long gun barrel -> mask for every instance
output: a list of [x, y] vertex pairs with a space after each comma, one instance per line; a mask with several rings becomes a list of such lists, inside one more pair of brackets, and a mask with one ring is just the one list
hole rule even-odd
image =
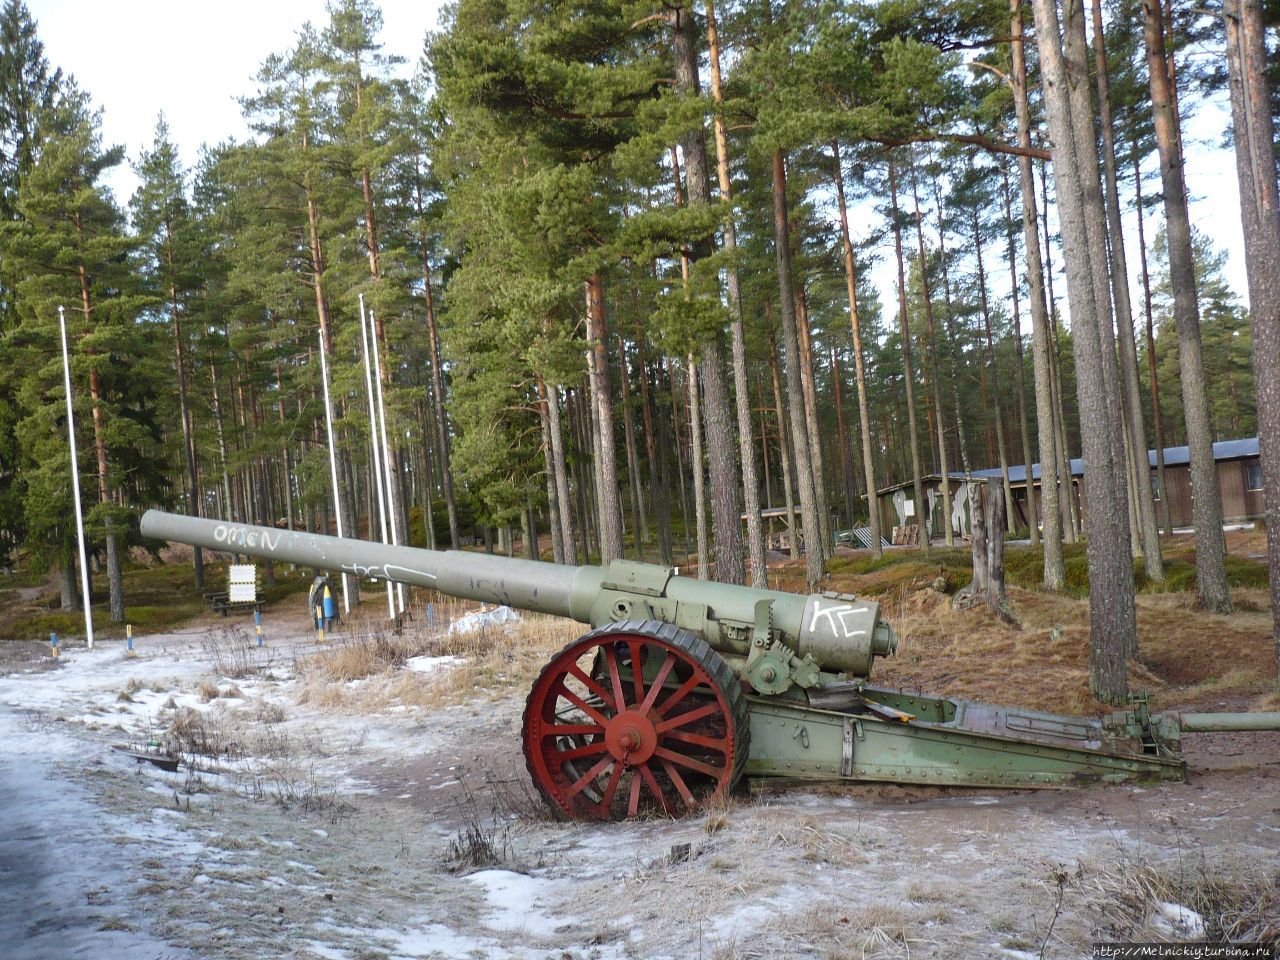
[[652, 619], [674, 624], [701, 637], [728, 658], [746, 658], [756, 667], [755, 685], [816, 686], [819, 669], [856, 677], [869, 676], [875, 656], [893, 654], [898, 641], [875, 602], [830, 592], [802, 595], [680, 577], [674, 568], [618, 559], [605, 566], [571, 566], [458, 551], [438, 551], [190, 517], [149, 509], [140, 521], [143, 536], [437, 589], [446, 595], [566, 617], [597, 627], [616, 621]]

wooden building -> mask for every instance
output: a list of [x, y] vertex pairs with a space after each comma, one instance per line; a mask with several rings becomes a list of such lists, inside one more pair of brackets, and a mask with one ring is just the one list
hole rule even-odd
[[[1263, 480], [1258, 438], [1254, 437], [1215, 443], [1213, 447], [1218, 482], [1222, 503], [1224, 522], [1232, 523], [1257, 519], [1263, 516]], [[1166, 492], [1159, 488], [1155, 450], [1149, 452], [1152, 489], [1156, 498], [1167, 496], [1171, 519], [1175, 527], [1189, 527], [1193, 524], [1188, 446], [1166, 448], [1164, 452]]]
[[[1213, 446], [1225, 523], [1235, 523], [1259, 519], [1263, 514], [1263, 482], [1257, 437], [1217, 442]], [[1155, 497], [1168, 496], [1171, 520], [1176, 529], [1193, 525], [1188, 446], [1166, 448], [1164, 452], [1166, 491], [1160, 488], [1155, 450], [1148, 451], [1151, 488]], [[1009, 466], [1010, 489], [1013, 497], [1009, 518], [1011, 528], [1026, 532], [1029, 496], [1036, 496], [1037, 516], [1043, 516], [1040, 483], [1040, 464], [1033, 464], [1029, 485], [1025, 465]], [[915, 522], [913, 483], [908, 481], [877, 490], [876, 504], [884, 530]], [[997, 467], [965, 473], [953, 472], [948, 480], [953, 497], [952, 528], [956, 536], [967, 537], [970, 531], [966, 480], [1000, 483], [1001, 470]], [[933, 540], [943, 537], [942, 498], [942, 478], [935, 474], [922, 478], [926, 496], [927, 528]], [[1071, 460], [1071, 485], [1081, 516], [1088, 520], [1083, 482], [1084, 462], [1079, 457]]]
[[[967, 479], [980, 484], [987, 482], [987, 477], [975, 475], [969, 478], [962, 472], [952, 472], [946, 481], [938, 473], [922, 477], [925, 499], [926, 529], [931, 539], [940, 539], [945, 536], [943, 487], [944, 481], [950, 488], [952, 501], [951, 524], [954, 535], [966, 539], [970, 531], [969, 492]], [[886, 539], [894, 527], [916, 523], [913, 480], [878, 489], [876, 496], [876, 508], [880, 513], [881, 528]]]
[[[1212, 444], [1225, 523], [1234, 523], [1258, 519], [1263, 515], [1262, 472], [1257, 437], [1223, 441]], [[1155, 449], [1148, 451], [1151, 489], [1155, 498], [1168, 497], [1171, 520], [1175, 528], [1190, 528], [1193, 522], [1188, 446], [1168, 447], [1164, 450], [1166, 491], [1160, 488]], [[1028, 491], [1025, 467], [1018, 465], [1009, 467], [1010, 483], [1020, 524], [1025, 525]], [[1071, 462], [1074, 489], [1082, 517], [1087, 517], [1083, 484], [1084, 462], [1074, 458]], [[1033, 466], [1031, 495], [1037, 496], [1037, 508], [1041, 505], [1039, 463]], [[975, 472], [975, 477], [1000, 478], [999, 467]]]

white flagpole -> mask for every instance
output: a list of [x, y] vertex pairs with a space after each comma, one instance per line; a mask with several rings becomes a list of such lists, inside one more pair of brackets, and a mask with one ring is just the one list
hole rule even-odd
[[68, 348], [64, 307], [58, 306], [59, 315], [68, 424], [68, 429], [74, 504], [78, 540], [84, 617], [88, 649], [93, 649], [94, 639], [86, 550], [78, 474], [78, 462], [75, 435]]
[[[381, 436], [383, 471], [386, 483], [389, 521], [388, 526], [392, 545], [398, 545], [398, 536], [395, 519], [396, 502], [395, 493], [396, 484], [392, 482], [392, 461], [390, 456], [380, 361], [380, 355], [372, 309], [370, 312], [370, 338], [374, 363], [374, 375], [379, 413]], [[396, 587], [398, 608], [400, 613], [404, 613], [404, 585], [397, 582]]]
[[[334, 433], [330, 395], [324, 332], [323, 327], [319, 332], [319, 339], [328, 444], [328, 449], [338, 537], [344, 537], [341, 501], [340, 499], [335, 449], [336, 442]], [[344, 570], [341, 575], [344, 612], [350, 614], [350, 606], [348, 590], [347, 574]]]
[[[360, 317], [362, 328], [362, 357], [366, 382], [373, 460], [374, 478], [376, 482], [382, 543], [388, 544], [385, 490], [382, 477], [382, 468], [370, 361], [368, 343], [369, 332], [363, 294], [359, 294]], [[392, 585], [389, 580], [386, 582], [389, 618], [394, 620], [396, 615]]]

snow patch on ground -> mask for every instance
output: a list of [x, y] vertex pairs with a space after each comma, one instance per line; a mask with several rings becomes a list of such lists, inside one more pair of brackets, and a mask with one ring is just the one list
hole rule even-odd
[[1159, 902], [1155, 904], [1152, 920], [1153, 926], [1160, 932], [1189, 940], [1196, 940], [1205, 936], [1205, 922], [1199, 913], [1187, 907], [1175, 903]]
[[465, 879], [483, 889], [487, 903], [493, 910], [483, 918], [486, 926], [496, 930], [525, 931], [538, 936], [550, 936], [569, 921], [552, 919], [546, 915], [548, 903], [555, 893], [555, 884], [547, 880], [505, 870], [493, 869], [470, 874]]
[[84, 790], [67, 779], [63, 769], [69, 764], [105, 762], [57, 729], [24, 725], [22, 717], [0, 711], [0, 881], [0, 940], [12, 960], [60, 960], [72, 957], [184, 958], [191, 954], [149, 933], [147, 920], [129, 894], [134, 850], [140, 847], [167, 849], [172, 856], [191, 855], [193, 847], [179, 829], [154, 816], [135, 822], [111, 821]]
[[421, 656], [409, 658], [405, 663], [405, 667], [412, 672], [423, 673], [433, 673], [465, 662], [465, 658], [452, 655], [442, 655], [440, 656]]

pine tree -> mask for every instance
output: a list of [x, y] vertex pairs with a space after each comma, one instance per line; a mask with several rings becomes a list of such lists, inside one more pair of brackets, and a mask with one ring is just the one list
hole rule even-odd
[[[105, 541], [112, 621], [122, 622], [125, 617], [121, 562], [132, 514], [124, 506], [149, 478], [147, 459], [154, 454], [154, 433], [147, 424], [151, 411], [135, 402], [148, 385], [150, 339], [131, 328], [140, 300], [132, 291], [129, 256], [133, 241], [125, 235], [122, 215], [100, 181], [103, 172], [122, 161], [122, 148], [102, 146], [99, 130], [100, 116], [73, 83], [67, 81], [56, 104], [40, 119], [45, 133], [29, 173], [21, 180], [16, 205], [19, 220], [4, 224], [4, 257], [21, 279], [15, 288], [22, 305], [20, 339], [50, 357], [56, 356], [58, 306], [68, 306], [69, 335], [76, 358], [74, 382], [83, 386], [87, 378], [98, 504], [85, 517], [95, 540]], [[36, 485], [26, 500], [27, 524], [33, 529], [52, 530], [59, 525], [48, 513], [66, 504], [47, 497], [48, 485]], [[20, 387], [36, 406], [28, 417], [41, 417], [38, 406], [51, 400], [38, 385]], [[49, 367], [36, 362], [27, 367], [29, 377], [47, 376]]]
[[[1095, 696], [1108, 702], [1123, 702], [1127, 695], [1127, 659], [1136, 645], [1136, 613], [1128, 537], [1127, 502], [1113, 478], [1125, 476], [1122, 462], [1117, 463], [1118, 425], [1114, 419], [1115, 405], [1108, 402], [1101, 334], [1105, 314], [1100, 311], [1090, 249], [1087, 202], [1091, 193], [1100, 194], [1096, 179], [1090, 192], [1078, 159], [1082, 140], [1074, 126], [1090, 119], [1075, 112], [1070, 90], [1087, 86], [1083, 60], [1065, 58], [1056, 0], [1034, 0], [1033, 8], [1041, 62], [1046, 110], [1053, 147], [1053, 166], [1062, 222], [1078, 381], [1077, 392], [1083, 429], [1089, 523], [1088, 555], [1090, 580], [1090, 684]], [[1083, 16], [1078, 6], [1070, 12], [1077, 19]], [[1067, 35], [1080, 26], [1068, 22]]]
[[[0, 11], [0, 224], [17, 218], [17, 198], [20, 181], [33, 165], [42, 132], [38, 123], [54, 103], [62, 72], [50, 68], [28, 7], [19, 0], [6, 0]], [[14, 434], [22, 412], [16, 393], [17, 369], [0, 370], [0, 562], [6, 562], [14, 548], [25, 539], [22, 505], [25, 481], [23, 463], [26, 453]], [[18, 326], [16, 285], [22, 277], [12, 271], [8, 262], [0, 262], [0, 341]], [[72, 603], [75, 590], [66, 588], [74, 578], [64, 578], [64, 607]]]
[[[142, 182], [130, 203], [133, 226], [140, 244], [141, 261], [148, 294], [156, 301], [158, 314], [171, 326], [182, 450], [187, 477], [186, 510], [190, 516], [200, 516], [200, 493], [196, 462], [195, 426], [189, 398], [191, 335], [188, 315], [199, 288], [203, 257], [186, 193], [185, 176], [163, 115], [157, 122], [155, 140], [151, 150], [144, 153], [135, 169]], [[204, 587], [203, 552], [198, 546], [194, 550], [195, 584], [198, 590]]]
[[1201, 604], [1212, 612], [1230, 612], [1231, 604], [1225, 569], [1225, 542], [1222, 530], [1222, 509], [1212, 448], [1199, 313], [1196, 296], [1191, 233], [1175, 85], [1170, 73], [1171, 58], [1165, 44], [1165, 13], [1160, 0], [1142, 0], [1151, 100], [1163, 187], [1166, 228], [1169, 241], [1170, 272], [1178, 334], [1184, 416], [1190, 453], [1196, 547], [1197, 586]]
[[1280, 665], [1280, 206], [1277, 196], [1273, 111], [1274, 84], [1269, 83], [1262, 5], [1258, 0], [1240, 0], [1224, 8], [1234, 136], [1245, 243], [1253, 342], [1253, 359], [1257, 388], [1260, 449], [1264, 475], [1264, 494], [1274, 640]]

